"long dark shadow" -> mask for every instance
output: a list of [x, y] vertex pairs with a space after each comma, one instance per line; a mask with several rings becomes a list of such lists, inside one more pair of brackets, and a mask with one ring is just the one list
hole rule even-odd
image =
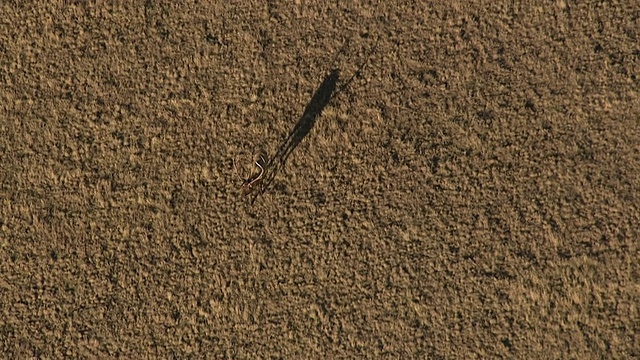
[[339, 77], [339, 69], [334, 69], [325, 78], [312, 97], [294, 128], [285, 141], [281, 144], [276, 153], [269, 161], [265, 168], [267, 172], [262, 190], [256, 194], [253, 200], [260, 194], [265, 192], [269, 188], [278, 172], [284, 167], [288, 157], [313, 127], [317, 119], [328, 104], [334, 94]]
[[324, 79], [312, 97], [294, 128], [285, 141], [281, 144], [276, 153], [268, 162], [264, 168], [265, 172], [262, 186], [260, 191], [255, 192], [251, 203], [253, 204], [259, 195], [264, 194], [271, 186], [276, 176], [284, 167], [289, 156], [309, 132], [312, 128], [324, 109], [332, 99], [349, 86], [354, 79], [359, 76], [372, 55], [377, 48], [378, 39], [375, 44], [370, 50], [366, 58], [351, 77], [339, 87], [336, 86], [339, 80], [339, 69], [333, 69]]

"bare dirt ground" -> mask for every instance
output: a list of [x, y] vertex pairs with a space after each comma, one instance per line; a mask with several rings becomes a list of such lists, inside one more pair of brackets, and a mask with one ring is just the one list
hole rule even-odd
[[[178, 5], [139, 1], [123, 7], [89, 3], [20, 5], [0, 5], [0, 358], [357, 358], [631, 358], [640, 356], [640, 231], [640, 6], [635, 2], [496, 2], [451, 2], [287, 1], [201, 2]], [[251, 204], [251, 195], [242, 196], [232, 163], [249, 172], [254, 155], [263, 148], [272, 158], [296, 125], [317, 88], [333, 68], [339, 70], [338, 90], [278, 172], [271, 168], [272, 185]]]

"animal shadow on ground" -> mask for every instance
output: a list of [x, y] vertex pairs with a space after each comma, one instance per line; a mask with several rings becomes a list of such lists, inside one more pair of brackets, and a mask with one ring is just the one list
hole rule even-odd
[[336, 90], [336, 86], [339, 79], [339, 69], [333, 69], [325, 78], [312, 97], [294, 128], [285, 141], [281, 144], [276, 153], [268, 162], [265, 167], [266, 173], [261, 191], [255, 193], [252, 200], [252, 203], [271, 186], [276, 176], [283, 168], [289, 156], [292, 152], [310, 131], [323, 110], [328, 104], [332, 98]]
[[310, 131], [326, 106], [328, 105], [330, 101], [347, 88], [355, 78], [360, 76], [362, 71], [372, 55], [377, 50], [377, 40], [376, 43], [370, 50], [366, 58], [351, 77], [347, 81], [342, 83], [339, 87], [337, 85], [340, 80], [340, 70], [335, 68], [326, 76], [306, 106], [302, 115], [292, 131], [278, 149], [274, 156], [263, 166], [257, 165], [265, 171], [261, 177], [262, 185], [259, 191], [255, 192], [251, 201], [252, 205], [258, 197], [269, 189], [278, 173], [283, 169], [289, 156], [298, 145]]

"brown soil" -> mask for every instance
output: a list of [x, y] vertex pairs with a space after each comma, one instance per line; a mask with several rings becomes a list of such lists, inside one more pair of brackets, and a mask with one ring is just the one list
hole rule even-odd
[[[631, 358], [640, 356], [640, 255], [638, 242], [640, 218], [640, 10], [636, 2], [585, 4], [527, 1], [469, 5], [466, 1], [373, 5], [366, 1], [323, 2], [247, 1], [231, 6], [204, 2], [179, 6], [140, 1], [130, 7], [79, 4], [65, 5], [0, 5], [0, 358], [150, 357], [309, 358]], [[341, 70], [338, 91], [276, 174], [265, 193], [255, 199], [241, 195], [232, 160], [248, 173], [257, 150], [264, 149], [272, 158], [295, 126], [317, 88], [333, 68]]]

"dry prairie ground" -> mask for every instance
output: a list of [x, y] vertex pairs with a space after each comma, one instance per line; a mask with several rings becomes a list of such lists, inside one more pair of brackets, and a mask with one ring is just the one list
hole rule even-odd
[[[640, 8], [633, 2], [485, 2], [324, 2], [286, 1], [198, 2], [180, 5], [139, 0], [126, 6], [80, 2], [73, 4], [0, 5], [0, 345], [1, 358], [218, 358], [431, 358], [435, 359], [538, 358], [640, 358], [640, 270], [638, 232], [640, 221]], [[259, 148], [273, 156], [299, 120], [317, 88], [333, 68], [340, 71], [339, 89], [277, 173], [266, 192], [254, 201], [240, 194], [232, 161], [247, 170]]]

